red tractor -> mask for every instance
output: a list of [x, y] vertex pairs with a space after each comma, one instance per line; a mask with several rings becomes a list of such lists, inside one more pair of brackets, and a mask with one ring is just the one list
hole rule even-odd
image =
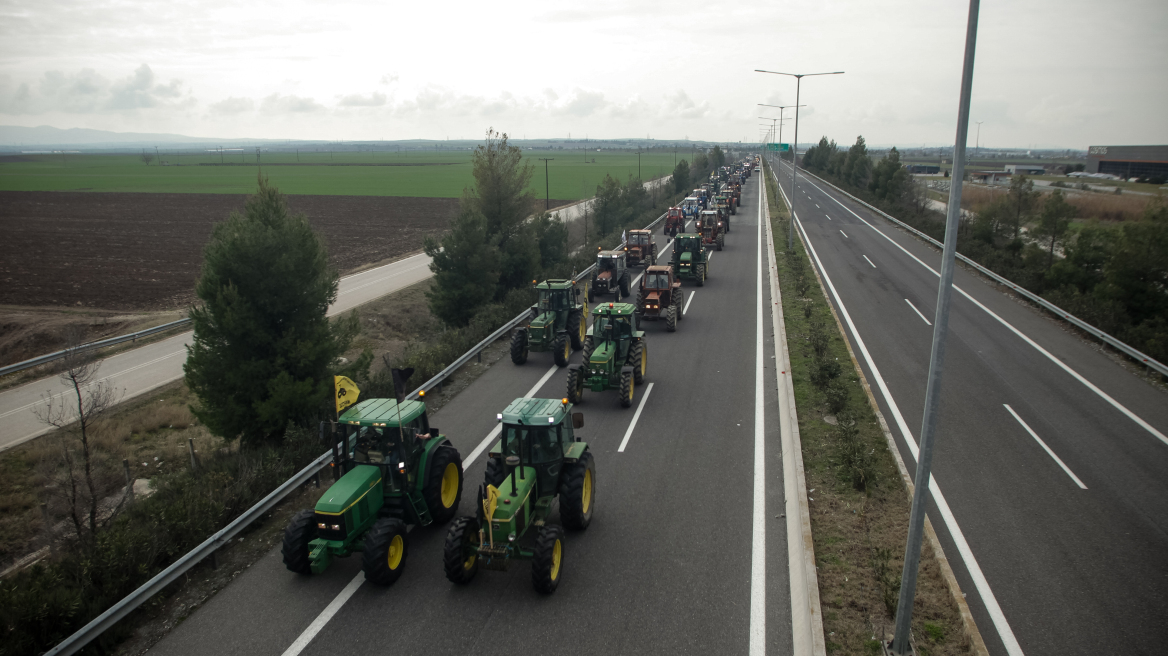
[[665, 319], [667, 332], [675, 332], [678, 321], [683, 317], [681, 281], [674, 277], [673, 268], [667, 265], [647, 267], [641, 281], [636, 304], [636, 311], [642, 319]]
[[681, 207], [670, 207], [667, 213], [665, 220], [664, 233], [668, 236], [672, 237], [679, 233], [685, 232], [685, 218], [684, 213]]
[[710, 247], [721, 252], [724, 244], [724, 224], [722, 216], [718, 210], [706, 210], [701, 212], [696, 227], [697, 231], [701, 236], [703, 246]]
[[624, 249], [627, 253], [627, 266], [638, 266], [642, 264], [650, 266], [656, 263], [657, 249], [650, 230], [637, 229], [627, 231], [627, 242]]

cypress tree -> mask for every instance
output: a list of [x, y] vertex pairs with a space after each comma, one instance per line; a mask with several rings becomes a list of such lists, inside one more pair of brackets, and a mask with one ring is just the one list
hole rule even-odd
[[240, 437], [244, 442], [279, 441], [289, 421], [306, 421], [320, 412], [332, 394], [331, 368], [359, 330], [355, 312], [331, 324], [325, 314], [337, 295], [339, 275], [329, 264], [325, 246], [304, 215], [292, 215], [279, 191], [261, 176], [258, 192], [247, 200], [243, 213], [233, 212], [226, 221], [216, 225], [204, 252], [204, 264], [195, 291], [201, 303], [189, 312], [195, 332], [184, 369], [187, 384], [200, 400], [193, 412], [214, 434], [230, 439]]

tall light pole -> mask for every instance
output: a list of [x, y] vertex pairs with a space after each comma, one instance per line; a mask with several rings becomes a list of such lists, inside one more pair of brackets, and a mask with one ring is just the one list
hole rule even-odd
[[791, 199], [791, 218], [789, 227], [788, 242], [788, 250], [791, 250], [793, 243], [793, 227], [795, 215], [794, 205], [795, 201], [797, 162], [797, 142], [798, 128], [799, 104], [801, 84], [801, 78], [807, 76], [813, 76], [843, 74], [844, 71], [806, 74], [794, 74], [756, 69], [755, 72], [784, 75], [788, 76], [795, 77], [797, 81], [797, 87], [795, 127], [795, 135], [793, 144], [792, 167]]
[[[785, 109], [793, 106], [780, 106], [764, 104], [759, 103], [758, 106], [771, 107], [780, 109], [780, 118], [778, 136], [779, 143], [781, 144], [782, 122], [787, 120], [782, 118], [784, 114]], [[798, 105], [801, 106], [807, 106], [805, 105]]]
[[537, 158], [545, 162], [545, 211], [550, 210], [550, 184], [548, 174], [548, 162], [554, 160], [554, 158]]
[[[900, 590], [895, 621], [895, 631], [891, 652], [902, 656], [912, 651], [909, 642], [914, 598], [918, 575], [923, 526], [930, 483], [934, 436], [939, 411], [940, 387], [945, 356], [957, 232], [961, 209], [962, 184], [969, 119], [969, 111], [980, 0], [970, 0], [959, 101], [955, 147], [943, 252], [924, 409], [921, 428], [913, 498], [910, 515]], [[1003, 635], [1008, 653], [1021, 653], [1014, 650]], [[1011, 631], [1007, 638], [1014, 638]]]
[[976, 155], [980, 156], [980, 127], [984, 121], [976, 122], [978, 127], [977, 130], [977, 135], [975, 143], [975, 151]]

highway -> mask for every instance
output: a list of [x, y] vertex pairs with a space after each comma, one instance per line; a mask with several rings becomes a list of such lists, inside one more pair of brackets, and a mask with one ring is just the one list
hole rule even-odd
[[[1164, 654], [1168, 635], [1168, 397], [1042, 312], [1016, 301], [970, 271], [957, 267], [933, 468], [929, 515], [992, 654]], [[941, 253], [828, 186], [799, 172], [794, 204], [798, 221], [846, 331], [911, 474], [915, 470], [916, 434], [921, 425]], [[790, 194], [790, 166], [786, 164], [780, 182]]]
[[[364, 583], [359, 557], [338, 561], [321, 576], [301, 577], [284, 570], [276, 547], [173, 630], [150, 651], [168, 656], [414, 653], [513, 654], [517, 648], [555, 654], [792, 653], [792, 646], [781, 455], [770, 314], [769, 285], [764, 285], [757, 175], [749, 179], [725, 249], [713, 255], [710, 278], [702, 289], [685, 282], [686, 312], [675, 333], [666, 333], [663, 322], [646, 322], [649, 362], [645, 385], [637, 388], [633, 408], [621, 409], [615, 392], [584, 394], [582, 435], [596, 457], [596, 511], [588, 530], [567, 535], [563, 580], [553, 597], [534, 592], [527, 563], [520, 562], [508, 572], [483, 572], [466, 588], [446, 581], [440, 557], [447, 527], [434, 525], [411, 532], [407, 568], [400, 581], [387, 589]], [[502, 359], [430, 418], [463, 454], [466, 480], [461, 510], [468, 515], [473, 491], [484, 475], [484, 450], [494, 440], [495, 414], [518, 396], [561, 398], [565, 393], [567, 370], [555, 368], [548, 353], [534, 353], [523, 367]], [[662, 259], [668, 256], [667, 238], [656, 232]], [[763, 453], [761, 467], [755, 470], [755, 453]]]
[[[124, 390], [122, 401], [138, 396], [182, 377], [187, 347], [193, 332], [187, 331], [163, 340], [117, 354], [102, 361], [98, 378], [108, 381], [118, 390]], [[330, 308], [329, 316], [347, 311], [362, 304], [430, 277], [430, 258], [423, 253], [343, 278], [340, 283], [337, 300]], [[44, 403], [44, 397], [49, 394], [58, 395], [68, 390], [55, 376], [36, 381], [0, 393], [0, 450], [8, 449], [51, 430], [36, 418], [33, 409]]]

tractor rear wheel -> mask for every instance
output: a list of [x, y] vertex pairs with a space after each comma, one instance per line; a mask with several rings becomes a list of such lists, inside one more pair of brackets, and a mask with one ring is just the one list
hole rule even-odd
[[579, 309], [570, 311], [566, 324], [566, 328], [570, 337], [572, 350], [579, 351], [583, 346], [586, 335], [586, 322], [582, 310]]
[[704, 264], [698, 264], [694, 266], [694, 273], [696, 284], [699, 287], [703, 286], [706, 278], [706, 268]]
[[620, 297], [628, 297], [630, 293], [630, 282], [627, 270], [621, 277], [619, 283]]
[[444, 546], [444, 554], [443, 558], [446, 577], [452, 582], [461, 585], [469, 583], [477, 573], [478, 569], [477, 551], [479, 527], [474, 517], [459, 517], [450, 526]]
[[584, 371], [582, 367], [578, 367], [569, 371], [567, 382], [567, 397], [570, 403], [578, 404], [582, 403], [584, 386]]
[[567, 334], [561, 334], [556, 337], [553, 347], [553, 356], [556, 366], [560, 367], [564, 367], [568, 365], [571, 352], [570, 340]]
[[311, 574], [310, 550], [309, 543], [317, 537], [317, 530], [314, 510], [306, 509], [298, 512], [291, 520], [285, 531], [282, 546], [283, 562], [290, 571], [300, 574]]
[[521, 365], [525, 363], [527, 359], [529, 351], [528, 346], [527, 332], [524, 330], [517, 330], [512, 335], [510, 345], [510, 355], [514, 364]]
[[362, 567], [366, 580], [379, 585], [390, 585], [396, 581], [404, 570], [408, 553], [408, 544], [405, 523], [396, 519], [384, 518], [377, 521], [365, 535]]
[[532, 581], [536, 591], [545, 594], [552, 594], [557, 588], [562, 572], [562, 561], [564, 553], [564, 531], [560, 526], [552, 525], [545, 525], [540, 528], [534, 551], [532, 566]]
[[620, 396], [620, 405], [625, 408], [631, 407], [635, 391], [635, 387], [632, 373], [623, 373], [621, 377]]
[[633, 367], [633, 379], [636, 384], [642, 384], [647, 370], [647, 346], [644, 341], [636, 341], [631, 347], [626, 364]]
[[671, 305], [668, 309], [666, 317], [666, 328], [667, 332], [675, 332], [677, 325], [677, 310], [676, 305]]
[[487, 462], [484, 481], [488, 485], [498, 488], [506, 478], [506, 471], [504, 463], [501, 457], [490, 457]]
[[675, 293], [673, 297], [675, 312], [678, 321], [680, 321], [684, 318], [683, 305], [682, 303], [683, 299], [683, 294], [679, 292]]
[[566, 465], [563, 470], [559, 492], [560, 498], [560, 514], [564, 526], [571, 530], [583, 530], [587, 528], [591, 520], [595, 503], [595, 469], [592, 454], [586, 450], [581, 458], [574, 464]]
[[436, 448], [430, 459], [427, 478], [422, 494], [434, 523], [442, 524], [453, 518], [457, 511], [463, 489], [463, 475], [461, 459], [457, 450], [452, 445]]
[[724, 236], [719, 234], [716, 244], [716, 248], [719, 252], [723, 250], [724, 242]]
[[586, 336], [584, 342], [582, 349], [582, 361], [585, 366], [588, 364], [591, 354], [594, 349], [593, 340], [592, 336]]

